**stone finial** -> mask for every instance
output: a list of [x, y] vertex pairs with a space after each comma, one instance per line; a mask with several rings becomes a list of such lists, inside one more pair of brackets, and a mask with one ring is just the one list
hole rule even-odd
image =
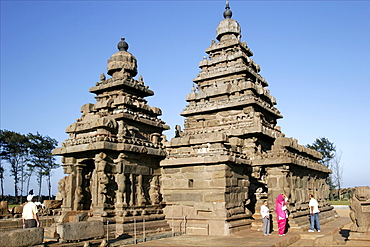
[[232, 11], [230, 9], [229, 5], [229, 1], [226, 1], [226, 5], [225, 9], [226, 9], [223, 14], [224, 18], [226, 19], [230, 19], [232, 16]]
[[127, 43], [126, 41], [125, 43], [125, 38], [121, 38], [121, 41], [118, 43], [117, 47], [119, 51], [127, 51], [129, 47]]

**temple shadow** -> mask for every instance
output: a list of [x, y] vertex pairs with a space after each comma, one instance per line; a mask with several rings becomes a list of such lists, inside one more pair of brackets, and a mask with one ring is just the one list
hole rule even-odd
[[344, 241], [348, 241], [348, 239], [350, 235], [350, 230], [346, 229], [341, 229], [339, 233], [340, 233], [340, 234], [344, 239]]
[[286, 222], [284, 233], [286, 234], [289, 230], [290, 227], [289, 220], [287, 217]]

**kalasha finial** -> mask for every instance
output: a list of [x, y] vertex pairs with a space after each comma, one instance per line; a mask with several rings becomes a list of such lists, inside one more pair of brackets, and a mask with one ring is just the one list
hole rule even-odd
[[117, 47], [119, 51], [127, 51], [129, 46], [128, 45], [125, 41], [125, 38], [121, 38], [121, 40], [118, 44]]
[[224, 18], [226, 19], [230, 19], [232, 16], [232, 11], [231, 11], [229, 6], [229, 2], [228, 0], [226, 1], [226, 5], [225, 9], [226, 9], [223, 14]]

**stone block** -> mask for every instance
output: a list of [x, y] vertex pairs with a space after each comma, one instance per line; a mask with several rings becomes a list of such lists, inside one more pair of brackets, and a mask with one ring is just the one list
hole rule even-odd
[[210, 182], [210, 186], [213, 188], [226, 187], [226, 179], [224, 178], [218, 178], [216, 179], [212, 179]]
[[44, 200], [43, 205], [44, 203], [45, 208], [50, 209], [55, 209], [60, 208], [62, 204], [62, 200]]
[[0, 215], [8, 215], [9, 213], [8, 206], [8, 202], [6, 201], [1, 201], [0, 204]]
[[203, 180], [197, 179], [199, 180], [194, 180], [194, 182], [193, 187], [196, 188], [210, 188], [210, 180]]
[[162, 169], [162, 172], [165, 174], [169, 174], [180, 173], [181, 171], [181, 169], [179, 168], [165, 168], [167, 169]]
[[173, 202], [186, 201], [199, 202], [203, 200], [203, 196], [198, 193], [172, 193], [170, 197], [169, 199], [168, 197], [168, 202]]
[[194, 224], [190, 223], [186, 228], [186, 233], [190, 235], [209, 235], [209, 225], [207, 223], [201, 224]]
[[213, 194], [208, 194], [204, 196], [204, 201], [207, 202], [224, 202], [225, 200], [225, 195], [222, 193], [211, 193]]
[[215, 171], [217, 172], [213, 172], [212, 177], [213, 178], [224, 178], [225, 176], [225, 171]]
[[23, 205], [19, 205], [21, 206], [17, 206], [12, 209], [12, 214], [22, 214], [23, 212]]
[[202, 172], [206, 170], [206, 167], [202, 166], [195, 166], [194, 168], [194, 172], [198, 173]]
[[57, 233], [59, 234], [61, 241], [72, 241], [89, 239], [94, 238], [100, 238], [104, 237], [104, 226], [102, 221], [89, 221], [87, 222], [80, 222], [66, 223], [62, 223], [57, 225]]
[[4, 232], [0, 234], [0, 246], [31, 246], [38, 245], [43, 243], [44, 235], [44, 229], [40, 227], [36, 228], [28, 228], [9, 231]]
[[193, 173], [194, 171], [194, 166], [189, 166], [187, 167], [183, 167], [182, 169], [182, 173]]

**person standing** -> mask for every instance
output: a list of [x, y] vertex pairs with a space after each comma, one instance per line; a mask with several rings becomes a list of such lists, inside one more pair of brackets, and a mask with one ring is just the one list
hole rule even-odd
[[23, 224], [23, 228], [26, 228], [39, 227], [38, 209], [34, 201], [33, 195], [28, 195], [27, 198], [27, 203], [23, 208], [22, 218]]
[[312, 194], [309, 194], [309, 199], [310, 199], [309, 203], [310, 213], [310, 230], [307, 231], [310, 232], [314, 232], [315, 226], [316, 224], [316, 228], [319, 233], [320, 231], [320, 227], [319, 214], [320, 212], [318, 208], [319, 205], [317, 201]]
[[279, 236], [285, 236], [285, 232], [287, 217], [286, 204], [287, 198], [285, 194], [280, 194], [276, 199], [276, 203], [275, 207], [277, 223], [278, 223], [278, 228]]
[[268, 203], [266, 199], [263, 204], [260, 208], [260, 213], [262, 217], [263, 223], [263, 228], [264, 236], [271, 235], [270, 232], [270, 215], [268, 205]]

